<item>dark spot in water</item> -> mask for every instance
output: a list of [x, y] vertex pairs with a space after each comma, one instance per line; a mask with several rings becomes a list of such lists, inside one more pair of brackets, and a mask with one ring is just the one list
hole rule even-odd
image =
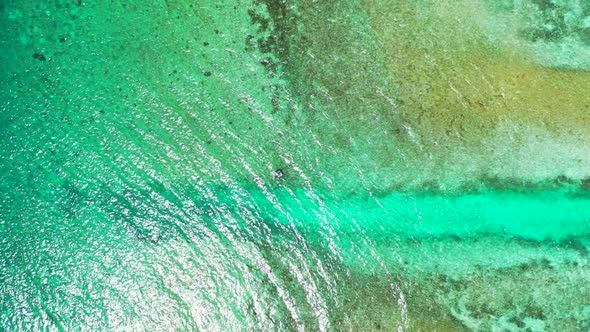
[[246, 38], [246, 52], [255, 46], [254, 38], [255, 37], [251, 35], [247, 35]]
[[527, 317], [529, 317], [542, 320], [546, 319], [546, 317], [544, 311], [540, 308], [536, 306], [531, 305], [527, 305], [525, 308], [524, 313]]
[[209, 71], [208, 71], [204, 73], [204, 76], [209, 77], [213, 74]]
[[272, 94], [274, 95], [271, 98], [271, 103], [273, 107], [273, 113], [275, 113], [280, 110], [280, 105], [278, 100], [276, 96], [276, 94]]
[[556, 184], [569, 184], [573, 182], [573, 181], [564, 175], [559, 175], [552, 181]]
[[524, 322], [518, 318], [516, 317], [511, 317], [508, 321], [514, 324], [518, 327], [520, 328], [524, 328], [525, 326]]
[[284, 171], [282, 168], [278, 168], [272, 172], [272, 175], [273, 179], [277, 180], [283, 178], [285, 176], [285, 172]]
[[550, 261], [548, 259], [544, 258], [539, 261], [539, 265], [543, 268], [548, 269], [552, 269], [554, 268]]
[[45, 56], [43, 54], [39, 53], [38, 53], [37, 52], [32, 55], [33, 58], [38, 60], [44, 62], [47, 60]]
[[460, 242], [463, 240], [460, 237], [454, 234], [450, 234], [452, 235], [449, 235], [449, 239], [452, 241], [456, 242]]
[[588, 248], [581, 242], [576, 239], [566, 239], [560, 243], [560, 246], [565, 247], [563, 248], [570, 249], [576, 251], [582, 255], [588, 255], [589, 253]]
[[257, 41], [258, 47], [261, 53], [269, 53], [273, 50], [273, 46], [276, 44], [274, 37], [272, 35], [265, 39], [260, 37]]
[[254, 24], [259, 24], [258, 32], [262, 32], [267, 31], [269, 27], [270, 22], [269, 19], [268, 19], [263, 16], [259, 14], [254, 10], [249, 8], [248, 13], [248, 14], [251, 18], [251, 23]]
[[205, 46], [209, 46], [209, 42], [204, 42], [203, 45]]

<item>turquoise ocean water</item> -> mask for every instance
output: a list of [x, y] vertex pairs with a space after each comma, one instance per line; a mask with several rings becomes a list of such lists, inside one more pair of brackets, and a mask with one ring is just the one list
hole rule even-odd
[[80, 0], [25, 1], [0, 0], [0, 331], [586, 331], [590, 329], [590, 60], [590, 6], [584, 0], [541, 0], [413, 1], [387, 0], [298, 1]]

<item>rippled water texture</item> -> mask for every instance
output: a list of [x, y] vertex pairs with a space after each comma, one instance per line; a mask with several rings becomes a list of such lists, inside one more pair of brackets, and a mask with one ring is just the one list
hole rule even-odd
[[11, 331], [528, 331], [584, 331], [590, 329], [590, 6], [586, 0], [380, 0], [302, 1], [76, 0], [30, 1], [0, 0], [0, 330]]

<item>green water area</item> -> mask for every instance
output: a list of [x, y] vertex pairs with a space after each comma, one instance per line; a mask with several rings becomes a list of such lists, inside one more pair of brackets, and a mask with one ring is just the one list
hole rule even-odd
[[590, 319], [590, 2], [583, 0], [230, 0], [101, 0], [0, 0], [0, 331], [589, 331]]

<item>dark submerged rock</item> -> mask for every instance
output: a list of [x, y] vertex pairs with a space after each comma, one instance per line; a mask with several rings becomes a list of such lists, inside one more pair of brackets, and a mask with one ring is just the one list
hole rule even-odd
[[33, 58], [43, 62], [44, 62], [48, 59], [41, 53], [39, 53], [35, 52], [32, 56]]

